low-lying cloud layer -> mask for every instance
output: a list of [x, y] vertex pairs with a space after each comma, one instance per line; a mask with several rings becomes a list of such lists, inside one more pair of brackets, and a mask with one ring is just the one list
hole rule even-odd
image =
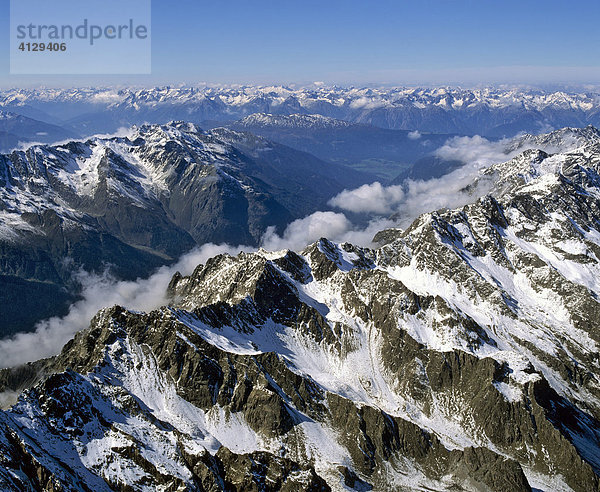
[[394, 209], [404, 198], [405, 194], [402, 185], [397, 185], [385, 187], [380, 182], [375, 182], [371, 184], [366, 184], [353, 190], [345, 190], [340, 193], [329, 201], [330, 205], [336, 207], [352, 212], [359, 213], [365, 213], [384, 214], [391, 213]]
[[336, 242], [348, 241], [363, 246], [371, 246], [374, 234], [387, 227], [405, 227], [420, 214], [443, 208], [455, 208], [476, 200], [488, 191], [491, 183], [480, 181], [478, 188], [467, 192], [463, 189], [475, 180], [483, 169], [494, 163], [505, 161], [518, 154], [518, 150], [507, 152], [508, 141], [491, 142], [481, 137], [460, 137], [451, 139], [435, 153], [441, 159], [465, 162], [463, 166], [442, 177], [425, 181], [409, 181], [402, 185], [385, 186], [378, 182], [363, 185], [353, 190], [344, 190], [329, 201], [329, 205], [344, 211], [368, 215], [369, 222], [366, 227], [355, 226], [342, 212], [320, 211], [291, 223], [281, 235], [276, 234], [274, 228], [269, 228], [263, 238], [261, 246], [267, 249], [279, 250], [287, 248], [298, 250], [324, 236]]
[[329, 211], [324, 212], [320, 211], [301, 219], [296, 220], [289, 224], [281, 236], [276, 233], [274, 228], [269, 227], [262, 239], [261, 247], [268, 250], [276, 250], [289, 249], [298, 251], [321, 238], [325, 237], [336, 242], [350, 242], [362, 246], [371, 246], [373, 237], [379, 230], [395, 225], [392, 220], [380, 217], [373, 218], [366, 227], [355, 226], [343, 213], [337, 213]]
[[8, 390], [4, 392], [0, 392], [0, 410], [4, 410], [12, 406], [17, 400], [19, 393], [17, 392]]
[[515, 149], [512, 153], [508, 150], [511, 144], [511, 140], [490, 141], [477, 135], [472, 137], [455, 137], [448, 140], [443, 146], [436, 150], [435, 155], [445, 160], [457, 160], [469, 165], [473, 169], [481, 169], [495, 163], [505, 161], [509, 159], [520, 152], [520, 148]]

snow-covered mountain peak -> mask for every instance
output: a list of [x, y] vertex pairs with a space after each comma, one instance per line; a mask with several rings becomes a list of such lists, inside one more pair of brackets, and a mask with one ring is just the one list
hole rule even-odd
[[200, 135], [205, 133], [199, 126], [191, 122], [179, 121], [172, 121], [165, 124], [146, 124], [139, 126], [133, 126], [132, 131], [133, 135], [132, 139], [139, 137], [148, 137], [160, 135], [164, 138], [168, 138], [177, 140], [182, 138], [187, 135]]
[[[492, 137], [511, 137], [524, 131], [537, 132], [547, 129], [600, 123], [598, 110], [600, 98], [597, 92], [573, 92], [502, 88], [465, 89], [461, 88], [411, 88], [311, 87], [299, 88], [264, 86], [199, 87], [157, 87], [149, 89], [82, 88], [66, 89], [12, 89], [0, 91], [0, 107], [17, 111], [29, 111], [33, 108], [42, 115], [49, 112], [59, 119], [68, 119], [93, 131], [114, 131], [121, 126], [145, 122], [161, 122], [167, 119], [201, 121], [232, 121], [254, 114], [271, 115], [270, 119], [282, 115], [310, 115], [308, 120], [295, 116], [290, 120], [278, 123], [298, 125], [317, 125], [313, 114], [356, 123], [365, 123], [385, 128], [438, 133], [481, 134]], [[254, 124], [272, 124], [260, 116]], [[321, 119], [319, 124], [332, 124]]]
[[0, 110], [0, 120], [11, 120], [15, 119], [19, 117], [18, 115], [12, 112]]
[[[513, 193], [522, 192], [539, 194], [542, 190], [552, 186], [561, 180], [571, 180], [582, 186], [591, 187], [592, 192], [597, 184], [597, 175], [600, 170], [600, 132], [595, 128], [590, 127], [583, 129], [566, 129], [535, 137], [526, 136], [521, 139], [515, 139], [515, 148], [530, 147], [510, 160], [492, 165], [481, 171], [480, 175], [471, 187], [476, 189], [477, 185], [489, 183], [490, 193], [497, 197], [503, 197]], [[521, 190], [522, 185], [528, 186]], [[588, 176], [583, 180], [582, 175]], [[548, 188], [547, 193], [553, 192]]]

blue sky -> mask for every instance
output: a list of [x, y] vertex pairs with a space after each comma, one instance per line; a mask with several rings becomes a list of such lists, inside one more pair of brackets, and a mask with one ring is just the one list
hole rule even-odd
[[469, 85], [493, 83], [600, 83], [600, 1], [483, 0], [357, 1], [291, 1], [237, 0], [224, 2], [180, 0], [175, 2], [156, 0], [152, 1], [152, 74], [145, 76], [10, 76], [8, 55], [9, 33], [9, 0], [0, 0], [2, 43], [0, 51], [0, 86], [129, 84], [226, 83], [307, 83], [318, 80], [330, 84], [458, 84]]

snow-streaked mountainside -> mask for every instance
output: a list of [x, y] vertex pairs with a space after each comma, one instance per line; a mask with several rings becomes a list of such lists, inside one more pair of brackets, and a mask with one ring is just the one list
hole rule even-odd
[[118, 307], [104, 309], [55, 357], [0, 373], [4, 391], [24, 391], [13, 408], [0, 413], [0, 483], [8, 490], [242, 490], [339, 490], [600, 491], [600, 302], [600, 143], [597, 130], [563, 130], [563, 146], [557, 134], [523, 138], [559, 144], [561, 153], [529, 149], [510, 160], [484, 169], [476, 180], [488, 180], [490, 193], [459, 209], [422, 214], [406, 229], [386, 229], [375, 236], [381, 247], [369, 249], [322, 239], [299, 253], [261, 251], [213, 257], [187, 277], [176, 273], [167, 289], [171, 304], [147, 314]]
[[85, 88], [61, 89], [15, 89], [0, 91], [0, 106], [34, 118], [55, 123], [60, 120], [89, 135], [101, 131], [114, 131], [120, 126], [144, 123], [164, 123], [170, 120], [183, 120], [196, 122], [236, 120], [253, 113], [292, 114], [317, 114], [328, 117], [393, 129], [415, 130], [439, 133], [479, 134], [491, 137], [513, 136], [522, 131], [537, 133], [554, 128], [600, 124], [600, 96], [597, 92], [582, 93], [523, 89], [397, 88], [353, 88], [331, 87], [296, 88], [278, 86], [256, 86], [214, 87], [201, 86], [197, 87], [160, 87], [145, 89]]
[[[96, 206], [95, 201], [108, 199], [125, 200], [139, 208], [149, 208], [162, 201], [167, 207], [176, 197], [177, 193], [185, 193], [192, 179], [206, 184], [219, 179], [228, 184], [230, 194], [253, 192], [258, 195], [258, 178], [265, 181], [262, 187], [282, 188], [286, 185], [273, 174], [284, 174], [292, 182], [296, 174], [307, 180], [309, 174], [317, 175], [319, 180], [330, 180], [321, 185], [341, 189], [369, 178], [349, 171], [351, 178], [341, 175], [339, 166], [330, 165], [309, 156], [277, 145], [255, 136], [222, 129], [204, 132], [193, 124], [176, 122], [166, 125], [148, 125], [133, 129], [126, 137], [94, 137], [86, 141], [74, 141], [55, 146], [35, 146], [0, 157], [3, 179], [0, 194], [5, 214], [42, 211], [52, 209], [64, 218], [81, 218], [86, 208]], [[305, 184], [305, 189], [298, 189], [296, 197], [284, 205], [295, 209], [287, 216], [307, 214], [311, 207], [300, 201], [302, 193], [310, 194], [303, 200], [319, 200], [318, 207], [331, 195]], [[285, 151], [302, 162], [268, 166], [269, 159], [276, 160]], [[12, 230], [16, 234], [28, 228], [25, 223]], [[290, 189], [298, 183], [287, 183]], [[248, 237], [242, 235], [241, 240], [248, 241]], [[242, 146], [248, 155], [239, 151]], [[17, 223], [19, 218], [15, 216], [13, 221]]]
[[334, 193], [371, 181], [371, 177], [250, 134], [219, 128], [206, 133], [193, 124], [176, 122], [165, 125], [146, 125], [133, 129], [124, 137], [94, 137], [84, 141], [72, 141], [53, 146], [38, 145], [0, 156], [0, 245], [3, 260], [0, 266], [2, 286], [0, 316], [4, 333], [29, 328], [35, 321], [59, 313], [74, 294], [72, 273], [80, 269], [90, 272], [102, 272], [109, 264], [119, 278], [133, 279], [148, 275], [157, 266], [171, 262], [197, 244], [226, 242], [256, 245], [268, 226], [283, 228], [290, 222], [320, 209]]

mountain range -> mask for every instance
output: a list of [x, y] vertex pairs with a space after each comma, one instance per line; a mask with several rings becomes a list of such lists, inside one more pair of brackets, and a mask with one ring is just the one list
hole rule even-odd
[[51, 146], [37, 145], [0, 156], [0, 275], [4, 287], [0, 295], [2, 335], [29, 329], [40, 319], [62, 313], [78, 292], [76, 272], [101, 273], [108, 268], [117, 278], [130, 279], [147, 276], [158, 266], [170, 263], [196, 245], [208, 242], [257, 245], [269, 225], [280, 231], [289, 223], [322, 208], [333, 194], [374, 180], [370, 176], [250, 134], [221, 129], [205, 132], [193, 124], [175, 122], [165, 125], [147, 125], [135, 128], [123, 137], [97, 137]]
[[[482, 170], [464, 192], [485, 181], [487, 193], [463, 207], [422, 213], [409, 227], [382, 230], [374, 239], [380, 246], [369, 248], [322, 239], [300, 251], [257, 252], [214, 256], [188, 275], [175, 274], [167, 289], [169, 304], [148, 314], [117, 306], [105, 308], [54, 357], [0, 372], [0, 389], [21, 394], [15, 405], [0, 414], [0, 485], [9, 490], [339, 490], [600, 491], [600, 335], [597, 321], [600, 315], [600, 132], [588, 127], [523, 137], [532, 147]], [[186, 126], [177, 130], [194, 139], [198, 133]], [[177, 129], [153, 127], [153, 134]]]
[[233, 121], [255, 113], [266, 113], [278, 115], [313, 114], [389, 129], [448, 134], [481, 135], [489, 138], [512, 137], [520, 132], [538, 133], [567, 126], [600, 125], [600, 96], [597, 92], [549, 91], [521, 88], [486, 88], [478, 89], [446, 88], [398, 88], [318, 87], [296, 88], [281, 86], [195, 86], [167, 87], [133, 89], [103, 88], [35, 89], [9, 89], [0, 91], [0, 108], [53, 124], [59, 124], [79, 134], [90, 135], [101, 132], [113, 132], [119, 128], [144, 123], [166, 123], [172, 120], [183, 120], [201, 124], [206, 121]]

